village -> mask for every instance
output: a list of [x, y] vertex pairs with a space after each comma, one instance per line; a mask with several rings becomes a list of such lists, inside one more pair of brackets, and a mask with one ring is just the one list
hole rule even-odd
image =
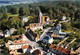
[[[71, 32], [63, 32], [62, 29], [62, 23], [69, 22], [71, 21], [65, 17], [67, 16], [63, 16], [61, 19], [61, 22], [57, 22], [59, 23], [56, 22], [58, 21], [54, 22], [48, 17], [50, 16], [43, 16], [42, 12], [40, 11], [39, 10], [38, 18], [35, 19], [38, 19], [38, 23], [30, 23], [29, 26], [25, 26], [25, 30], [26, 30], [24, 34], [20, 35], [16, 35], [14, 36], [12, 35], [15, 30], [16, 32], [16, 29], [14, 28], [9, 29], [11, 30], [6, 30], [4, 33], [0, 32], [0, 38], [4, 38], [2, 37], [6, 38], [10, 37], [14, 39], [14, 41], [8, 40], [8, 42], [4, 44], [0, 44], [0, 48], [6, 46], [8, 48], [9, 52], [10, 55], [75, 55], [80, 54], [80, 47], [78, 48], [74, 51], [73, 48], [70, 48], [70, 50], [68, 46], [74, 42], [74, 40], [75, 42], [77, 38], [73, 38], [70, 42], [67, 43], [66, 41], [71, 37], [67, 35]], [[22, 22], [24, 23], [28, 21], [28, 18], [27, 17], [23, 17], [23, 18]], [[50, 25], [48, 26], [46, 27], [48, 28], [44, 28], [45, 25]], [[1, 49], [0, 50], [2, 52], [5, 50]]]

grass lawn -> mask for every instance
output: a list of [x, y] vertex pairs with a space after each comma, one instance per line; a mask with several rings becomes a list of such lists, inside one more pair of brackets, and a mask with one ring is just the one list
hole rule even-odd
[[53, 22], [55, 22], [59, 19], [54, 19]]
[[75, 31], [68, 30], [63, 31], [67, 33], [72, 32], [73, 33]]
[[9, 17], [18, 16], [20, 14], [10, 14]]
[[18, 14], [14, 14], [8, 13], [9, 17], [12, 17], [20, 15]]

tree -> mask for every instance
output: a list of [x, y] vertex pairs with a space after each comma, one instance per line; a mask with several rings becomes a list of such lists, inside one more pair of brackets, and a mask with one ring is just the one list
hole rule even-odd
[[22, 16], [26, 15], [26, 11], [24, 7], [21, 7], [19, 10], [19, 15]]
[[4, 39], [0, 39], [0, 44], [4, 44], [5, 43]]
[[3, 16], [3, 13], [0, 13], [0, 20]]
[[3, 13], [3, 18], [8, 19], [9, 18], [9, 14], [7, 13]]
[[52, 9], [49, 10], [50, 18], [53, 19], [53, 13]]
[[6, 43], [7, 41], [8, 43], [8, 40], [14, 41], [15, 40], [11, 37], [6, 38], [4, 39]]
[[79, 19], [78, 19], [74, 21], [73, 20], [71, 24], [72, 26], [77, 28], [80, 29], [80, 23]]
[[20, 28], [17, 30], [18, 31], [14, 33], [17, 35], [24, 34], [25, 33], [25, 29], [24, 28]]
[[14, 7], [13, 6], [10, 10], [11, 13], [13, 14], [17, 14], [18, 12], [18, 8]]
[[17, 17], [13, 17], [7, 20], [8, 19], [2, 19], [1, 23], [0, 21], [1, 30], [3, 30], [3, 31], [7, 29], [14, 28], [18, 29], [18, 28], [22, 27], [21, 28], [23, 27], [23, 23], [22, 23], [21, 19], [20, 19]]
[[75, 19], [73, 20], [80, 19], [80, 9], [76, 11], [74, 15], [75, 15]]
[[71, 23], [70, 22], [68, 23], [62, 23], [62, 29], [67, 30], [69, 29], [70, 31], [71, 27]]

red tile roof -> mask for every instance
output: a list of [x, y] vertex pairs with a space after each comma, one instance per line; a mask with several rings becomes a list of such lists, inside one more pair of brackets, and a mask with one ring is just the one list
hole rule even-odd
[[63, 48], [59, 46], [58, 47], [57, 45], [56, 50], [61, 51], [64, 49], [65, 48]]
[[50, 48], [56, 49], [56, 45], [50, 45]]
[[11, 37], [16, 38], [17, 38], [22, 35], [16, 35]]
[[24, 48], [23, 49], [29, 48], [31, 51], [32, 47], [30, 45], [26, 45], [22, 47]]
[[63, 48], [59, 46], [54, 45], [50, 45], [50, 48], [52, 48], [65, 54], [69, 54], [70, 52], [70, 50]]
[[10, 52], [14, 52], [14, 50], [10, 50]]
[[51, 35], [51, 37], [56, 37], [56, 35]]
[[22, 40], [15, 40], [14, 43], [15, 45], [20, 44], [28, 43], [26, 41]]
[[41, 53], [41, 51], [37, 49], [37, 51], [36, 49], [33, 53], [37, 54], [38, 55], [42, 54]]
[[29, 24], [30, 27], [34, 27], [41, 26], [43, 25], [40, 23], [33, 23]]
[[26, 29], [31, 28], [29, 26], [25, 26]]
[[37, 35], [36, 38], [39, 39], [39, 35]]
[[35, 33], [30, 29], [31, 30], [28, 30], [31, 35], [35, 37], [38, 35]]
[[67, 49], [63, 49], [63, 51], [62, 52], [66, 54], [69, 54], [70, 52], [71, 51]]

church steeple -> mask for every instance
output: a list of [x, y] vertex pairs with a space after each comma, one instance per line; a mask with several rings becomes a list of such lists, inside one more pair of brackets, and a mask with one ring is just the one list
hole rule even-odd
[[39, 11], [39, 16], [38, 17], [39, 23], [43, 23], [43, 16], [41, 11]]

